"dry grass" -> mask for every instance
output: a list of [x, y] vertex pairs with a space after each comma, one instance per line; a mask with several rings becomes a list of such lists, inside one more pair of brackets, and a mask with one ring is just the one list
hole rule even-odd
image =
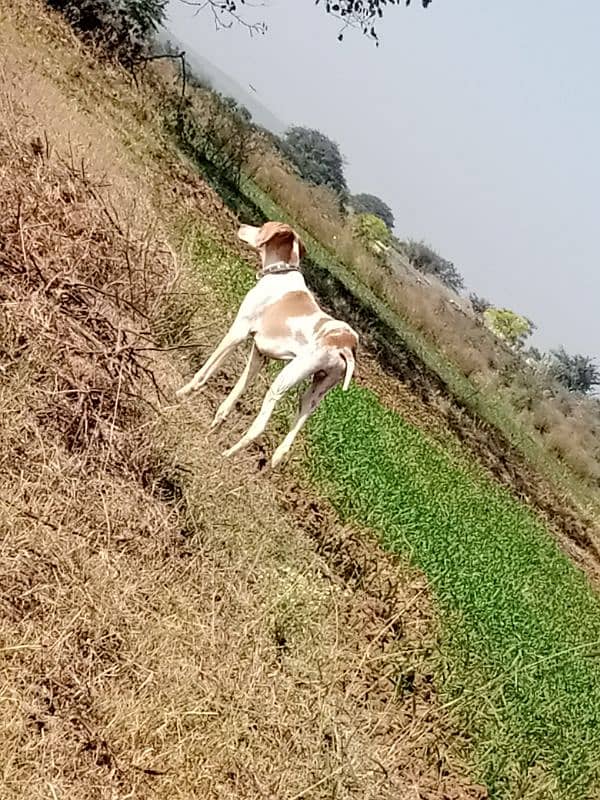
[[360, 273], [369, 266], [376, 267], [376, 263], [354, 235], [351, 222], [341, 213], [339, 201], [333, 192], [326, 187], [310, 185], [301, 179], [280, 156], [265, 147], [255, 150], [250, 157], [248, 167], [249, 173], [260, 187], [265, 191], [321, 243]]
[[[180, 378], [169, 351], [161, 351], [155, 339], [165, 328], [165, 316], [177, 309], [177, 264], [153, 217], [126, 227], [122, 208], [108, 204], [95, 171], [52, 151], [36, 120], [9, 95], [2, 97], [0, 231], [0, 460], [2, 464], [0, 575], [0, 757], [3, 800], [27, 797], [84, 800], [116, 798], [440, 798], [480, 797], [484, 793], [464, 778], [464, 766], [451, 759], [453, 730], [437, 709], [430, 671], [435, 629], [422, 576], [388, 558], [298, 487], [271, 485], [253, 466], [225, 465], [218, 459], [219, 445], [205, 436], [211, 407], [164, 406]], [[149, 206], [143, 181], [129, 182], [115, 151], [115, 166], [101, 178], [146, 210]], [[203, 193], [179, 188], [184, 203], [206, 211]], [[222, 324], [218, 308], [205, 304], [202, 325]], [[99, 150], [110, 149], [100, 125], [93, 131]]]

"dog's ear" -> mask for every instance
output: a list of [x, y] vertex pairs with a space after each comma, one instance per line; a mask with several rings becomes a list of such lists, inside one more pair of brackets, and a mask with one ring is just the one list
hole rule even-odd
[[281, 259], [294, 266], [299, 266], [299, 262], [305, 253], [305, 247], [302, 241], [298, 235], [287, 223], [275, 222], [270, 221], [266, 223], [260, 228], [256, 246], [259, 248], [271, 244], [281, 251]]
[[247, 243], [251, 246], [257, 249], [260, 247], [259, 240], [259, 235], [262, 229], [248, 225], [241, 225], [238, 231], [238, 238]]
[[304, 256], [306, 251], [304, 244], [300, 237], [294, 231], [293, 233], [291, 253], [289, 258], [287, 260], [291, 266], [299, 266], [301, 260]]
[[289, 225], [279, 222], [273, 221], [269, 221], [264, 223], [259, 230], [257, 238], [257, 245], [259, 248], [268, 244], [277, 237], [282, 239], [291, 238], [293, 234], [292, 230]]

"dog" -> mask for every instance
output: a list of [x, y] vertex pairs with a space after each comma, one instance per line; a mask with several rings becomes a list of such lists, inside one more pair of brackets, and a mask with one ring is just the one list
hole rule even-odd
[[270, 221], [259, 227], [244, 224], [239, 228], [238, 237], [259, 252], [261, 263], [256, 283], [243, 300], [233, 324], [216, 349], [190, 381], [176, 392], [179, 398], [202, 387], [235, 349], [250, 336], [253, 340], [250, 356], [242, 374], [232, 390], [218, 408], [211, 427], [216, 428], [226, 419], [243, 393], [269, 358], [287, 362], [265, 395], [260, 412], [242, 438], [221, 455], [228, 458], [246, 447], [264, 432], [276, 404], [286, 392], [307, 378], [312, 378], [311, 384], [301, 397], [298, 412], [291, 428], [272, 456], [271, 465], [276, 468], [288, 453], [297, 435], [328, 391], [341, 382], [344, 390], [348, 389], [354, 373], [359, 336], [346, 322], [335, 319], [323, 311], [306, 285], [299, 265], [306, 249], [297, 233], [286, 223]]

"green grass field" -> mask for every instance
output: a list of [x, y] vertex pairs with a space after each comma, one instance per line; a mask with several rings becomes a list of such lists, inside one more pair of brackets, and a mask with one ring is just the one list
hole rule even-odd
[[355, 388], [347, 395], [335, 390], [309, 428], [311, 445], [310, 474], [344, 515], [376, 530], [386, 547], [409, 554], [428, 576], [438, 601], [443, 622], [440, 656], [443, 694], [472, 733], [477, 763], [493, 798], [543, 797], [582, 798], [600, 775], [600, 604], [581, 573], [562, 555], [538, 521], [504, 491], [483, 478], [476, 480], [456, 465], [424, 435], [381, 406], [372, 392]]
[[[594, 787], [600, 792], [600, 604], [582, 575], [560, 551], [540, 522], [507, 492], [450, 457], [438, 444], [382, 406], [372, 392], [354, 387], [347, 394], [335, 389], [308, 424], [310, 458], [306, 466], [312, 480], [328, 495], [343, 516], [374, 529], [385, 547], [410, 556], [430, 580], [438, 603], [441, 621], [438, 682], [442, 697], [470, 736], [476, 765], [493, 798], [594, 798]], [[255, 279], [245, 263], [194, 226], [187, 231], [188, 245], [203, 281], [210, 283], [219, 301], [231, 310]], [[276, 426], [293, 406], [289, 401], [271, 424]]]

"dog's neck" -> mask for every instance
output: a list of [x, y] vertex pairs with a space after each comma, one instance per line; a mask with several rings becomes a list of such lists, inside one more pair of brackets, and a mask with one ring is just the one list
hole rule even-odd
[[258, 279], [271, 274], [278, 274], [296, 271], [300, 272], [300, 268], [297, 266], [293, 266], [283, 261], [272, 263], [262, 268], [258, 273]]

